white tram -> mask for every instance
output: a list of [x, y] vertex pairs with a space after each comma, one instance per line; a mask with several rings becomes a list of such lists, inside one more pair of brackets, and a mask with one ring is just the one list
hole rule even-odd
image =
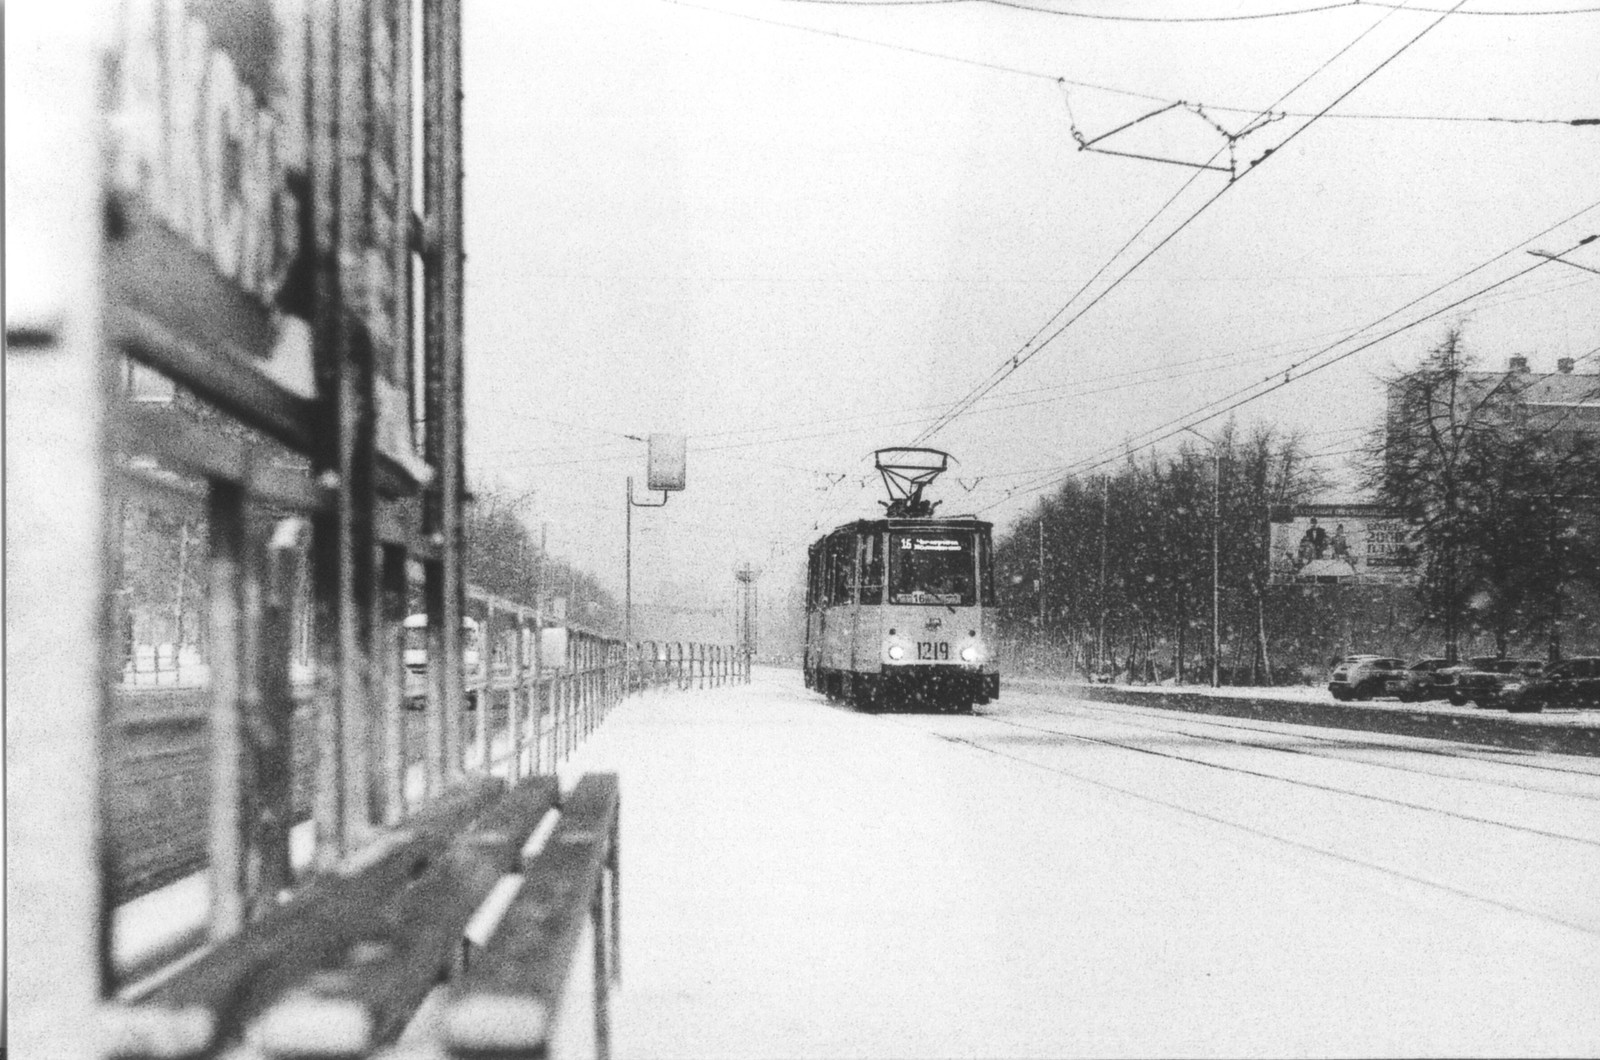
[[999, 696], [991, 524], [970, 516], [934, 518], [934, 504], [921, 499], [921, 489], [947, 467], [948, 454], [928, 449], [893, 449], [874, 454], [891, 496], [885, 518], [861, 520], [840, 526], [811, 545], [807, 566], [805, 677], [807, 686], [864, 709], [905, 708], [966, 712]]

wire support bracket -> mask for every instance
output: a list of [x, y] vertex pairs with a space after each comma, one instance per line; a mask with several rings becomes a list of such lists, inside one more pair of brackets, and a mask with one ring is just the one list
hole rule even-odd
[[[1181, 100], [1174, 101], [1093, 137], [1086, 136], [1076, 123], [1066, 82], [1062, 79], [1058, 81], [1068, 113], [1070, 134], [1078, 146], [1078, 150], [1228, 174], [1230, 184], [1239, 178], [1237, 147], [1239, 141], [1268, 125], [1287, 118], [1287, 112], [1269, 110], [1258, 114], [1238, 130], [1231, 130], [1219, 123], [1207, 113], [1204, 105]], [[1102, 142], [1167, 113], [1180, 109], [1196, 115], [1224, 139], [1229, 163], [1225, 166], [1215, 163], [1216, 155], [1204, 162], [1137, 152], [1120, 150], [1099, 146]]]

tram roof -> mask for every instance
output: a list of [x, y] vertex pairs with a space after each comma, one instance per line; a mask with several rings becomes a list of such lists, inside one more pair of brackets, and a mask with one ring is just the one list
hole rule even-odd
[[850, 531], [859, 533], [898, 529], [931, 530], [954, 529], [992, 529], [992, 522], [978, 519], [975, 515], [958, 515], [945, 517], [921, 518], [894, 518], [862, 519], [836, 526], [824, 536]]

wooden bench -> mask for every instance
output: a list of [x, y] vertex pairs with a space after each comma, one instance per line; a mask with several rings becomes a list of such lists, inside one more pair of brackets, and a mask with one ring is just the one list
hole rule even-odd
[[[595, 927], [596, 1050], [604, 1057], [609, 1039], [606, 996], [617, 969], [617, 779], [607, 774], [584, 776], [564, 801], [554, 776], [529, 777], [508, 792], [503, 781], [485, 777], [464, 783], [337, 870], [316, 879], [290, 901], [107, 1013], [114, 1057], [222, 1056], [243, 1045], [242, 1055], [264, 1057], [367, 1057], [396, 1041], [430, 992], [451, 982], [441, 1041], [420, 1049], [428, 1056], [447, 1048], [460, 1055], [542, 1055], [581, 932], [592, 916]], [[467, 960], [463, 932], [488, 895], [516, 872], [524, 881], [482, 951]], [[553, 809], [561, 813], [542, 848], [524, 865], [522, 849]], [[540, 1012], [540, 1034], [529, 1033], [528, 1012]], [[606, 877], [611, 881], [609, 909], [602, 900]]]
[[610, 1055], [609, 990], [620, 975], [619, 787], [615, 773], [585, 775], [563, 801], [560, 819], [545, 845], [525, 864], [523, 885], [509, 905], [487, 947], [473, 959], [462, 977], [451, 986], [441, 1037], [449, 1055], [477, 1060], [506, 1060], [548, 1057], [576, 951], [586, 925], [592, 929], [594, 1052], [601, 1059]]

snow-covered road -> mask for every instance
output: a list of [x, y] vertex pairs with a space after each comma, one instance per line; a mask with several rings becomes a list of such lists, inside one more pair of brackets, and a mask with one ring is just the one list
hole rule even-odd
[[1009, 692], [975, 716], [857, 715], [803, 689], [798, 671], [758, 670], [752, 686], [647, 694], [618, 707], [571, 765], [622, 774], [623, 982], [614, 1010], [617, 1056], [687, 1056], [1594, 1055], [1600, 1048], [1600, 762], [1409, 738], [1197, 716], [1072, 699], [1058, 692]]

